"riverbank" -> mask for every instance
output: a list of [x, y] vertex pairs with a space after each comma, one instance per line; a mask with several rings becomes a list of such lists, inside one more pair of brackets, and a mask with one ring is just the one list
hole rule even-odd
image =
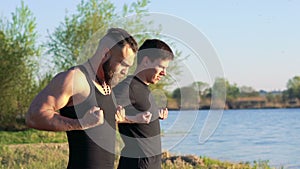
[[229, 107], [227, 106], [223, 107], [219, 107], [213, 108], [209, 106], [211, 105], [205, 105], [207, 106], [203, 106], [198, 108], [185, 108], [171, 107], [167, 107], [169, 111], [173, 111], [188, 110], [204, 110], [217, 109], [232, 110], [236, 110], [253, 109], [295, 109], [300, 108], [300, 105], [295, 106], [291, 107], [293, 106], [273, 106], [257, 107], [251, 107], [235, 108]]
[[[68, 160], [68, 143], [39, 143], [37, 144], [22, 144], [0, 145], [0, 163], [1, 161], [0, 169], [13, 168], [29, 168], [50, 169], [65, 168]], [[210, 168], [219, 169], [233, 168], [238, 169], [253, 169], [255, 168], [270, 169], [270, 166], [268, 166], [267, 162], [258, 162], [251, 165], [249, 162], [243, 163], [234, 163], [213, 159], [206, 157], [200, 157], [192, 155], [175, 155], [168, 152], [164, 152], [162, 158], [162, 169], [184, 169], [201, 168], [206, 169]], [[118, 158], [116, 156], [116, 164]]]
[[260, 109], [281, 108], [300, 108], [300, 100], [298, 99], [289, 99], [285, 101], [275, 100], [269, 99], [265, 96], [259, 96], [255, 97], [239, 97], [229, 101], [227, 99], [225, 103], [221, 100], [214, 100], [212, 105], [212, 100], [209, 98], [203, 99], [197, 104], [184, 103], [183, 99], [179, 104], [177, 100], [173, 99], [168, 99], [168, 103], [167, 106], [169, 110], [193, 110], [198, 109], [202, 110], [213, 109]]

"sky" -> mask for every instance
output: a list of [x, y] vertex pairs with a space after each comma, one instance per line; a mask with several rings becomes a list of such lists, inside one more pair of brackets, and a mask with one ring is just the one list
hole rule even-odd
[[[224, 73], [224, 77], [232, 84], [236, 84], [239, 86], [248, 86], [252, 87], [256, 90], [284, 90], [289, 79], [295, 76], [300, 76], [300, 24], [299, 20], [300, 16], [300, 1], [294, 0], [251, 0], [253, 1], [231, 0], [222, 1], [218, 0], [196, 0], [182, 1], [166, 0], [160, 1], [156, 0], [152, 0], [148, 6], [149, 12], [154, 12], [172, 16], [183, 20], [189, 25], [193, 26], [204, 35], [214, 48], [216, 52]], [[63, 21], [67, 10], [69, 14], [76, 12], [76, 6], [81, 0], [64, 1], [58, 0], [45, 1], [31, 0], [24, 0], [36, 17], [37, 23], [37, 29], [40, 36], [40, 42], [47, 38], [47, 31], [51, 32]], [[21, 2], [20, 0], [0, 0], [0, 16], [10, 18], [10, 15]], [[203, 80], [201, 77], [208, 77], [209, 72], [205, 75], [192, 69], [197, 66], [191, 57], [186, 67], [190, 67], [196, 79]], [[125, 0], [123, 1], [111, 0], [118, 7], [117, 11], [121, 11], [124, 3], [130, 4], [135, 0]]]

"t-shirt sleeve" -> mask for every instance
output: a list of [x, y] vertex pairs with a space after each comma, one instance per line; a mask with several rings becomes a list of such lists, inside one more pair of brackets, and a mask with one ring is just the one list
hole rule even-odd
[[142, 112], [148, 111], [149, 110], [151, 106], [149, 100], [149, 90], [147, 90], [147, 88], [137, 85], [135, 86], [130, 86], [129, 95], [132, 106], [136, 109]]
[[120, 84], [113, 88], [113, 90], [115, 97], [117, 105], [122, 105], [120, 106], [125, 107], [131, 104], [129, 97], [129, 85], [126, 83], [120, 83]]
[[127, 81], [124, 81], [120, 83], [113, 89], [116, 100], [117, 105], [121, 105], [125, 110], [127, 116], [128, 115], [133, 116], [139, 113], [145, 112], [150, 110], [151, 106], [151, 104], [149, 100], [149, 90], [145, 87], [133, 80], [133, 81], [127, 79]]

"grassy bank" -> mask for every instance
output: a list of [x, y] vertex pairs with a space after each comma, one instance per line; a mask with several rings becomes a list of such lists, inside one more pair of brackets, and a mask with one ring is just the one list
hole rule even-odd
[[[66, 142], [66, 138], [65, 133], [53, 132], [45, 132], [34, 130], [27, 130], [29, 131], [15, 132], [6, 132], [0, 131], [0, 169], [5, 169], [9, 168], [16, 169], [22, 168], [27, 169], [55, 169], [66, 168], [68, 157], [68, 146]], [[196, 168], [203, 169], [268, 169], [271, 167], [265, 162], [257, 162], [250, 165], [250, 163], [234, 163], [213, 159], [206, 157], [202, 157], [187, 155], [189, 156], [174, 155], [167, 152], [163, 154], [162, 160], [163, 164], [163, 169], [192, 169]], [[20, 144], [25, 143], [27, 144]]]
[[66, 168], [68, 157], [68, 147], [66, 143], [43, 143], [41, 144], [32, 144], [10, 145], [2, 145], [0, 148], [1, 153], [0, 154], [0, 160], [1, 162], [0, 169], [8, 169], [6, 168], [14, 169], [18, 169], [22, 168], [27, 169], [59, 169]]
[[67, 138], [65, 132], [55, 132], [41, 131], [30, 129], [31, 130], [19, 131], [0, 131], [0, 145], [17, 144], [36, 143], [63, 143], [67, 142]]

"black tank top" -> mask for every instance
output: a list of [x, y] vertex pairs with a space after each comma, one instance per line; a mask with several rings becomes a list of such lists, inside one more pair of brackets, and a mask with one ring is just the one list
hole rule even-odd
[[98, 90], [89, 77], [86, 69], [82, 66], [77, 66], [85, 75], [88, 82], [90, 86], [90, 93], [88, 97], [83, 102], [73, 106], [67, 106], [60, 109], [60, 114], [63, 116], [75, 119], [79, 119], [83, 117], [86, 112], [93, 106], [99, 106], [103, 111], [105, 120], [104, 124], [86, 130], [82, 130], [66, 131], [69, 145], [69, 159], [68, 168], [71, 169], [75, 168], [77, 169], [81, 168], [88, 169], [113, 169], [115, 156], [114, 157], [115, 147], [115, 126], [116, 128], [115, 117], [116, 107], [114, 103], [112, 95], [104, 95]]

